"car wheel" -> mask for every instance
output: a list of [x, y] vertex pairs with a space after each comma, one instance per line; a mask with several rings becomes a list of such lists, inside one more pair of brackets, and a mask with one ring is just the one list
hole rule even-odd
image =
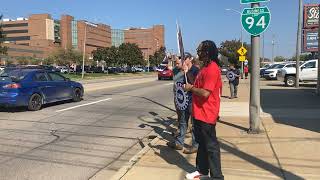
[[37, 111], [41, 109], [43, 103], [42, 98], [42, 96], [38, 94], [34, 94], [30, 97], [28, 105], [28, 110], [33, 111]]
[[71, 99], [75, 102], [78, 102], [82, 100], [82, 93], [80, 88], [76, 88], [73, 93], [73, 98]]
[[158, 80], [162, 80], [162, 78], [160, 77], [158, 77]]
[[285, 81], [285, 85], [289, 87], [291, 87], [295, 86], [295, 84], [296, 78], [292, 76], [287, 76], [289, 77], [286, 77]]

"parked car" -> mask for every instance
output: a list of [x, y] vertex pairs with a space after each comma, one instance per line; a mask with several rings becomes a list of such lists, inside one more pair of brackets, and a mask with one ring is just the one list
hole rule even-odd
[[221, 75], [226, 75], [228, 70], [228, 68], [224, 66], [220, 68], [221, 70]]
[[266, 69], [264, 73], [264, 78], [267, 80], [277, 80], [277, 75], [280, 70], [283, 69], [295, 67], [295, 63], [289, 63], [287, 64], [278, 64], [274, 66], [273, 67], [273, 68]]
[[58, 66], [60, 67], [55, 67], [60, 70], [61, 73], [65, 74], [69, 73], [69, 68], [65, 66]]
[[0, 66], [0, 71], [1, 71], [5, 69], [5, 66]]
[[158, 80], [168, 79], [172, 80], [173, 78], [173, 71], [168, 68], [166, 68], [162, 71], [159, 71], [158, 74]]
[[[307, 61], [300, 66], [300, 74], [299, 81], [304, 82], [316, 82], [318, 77], [318, 69], [319, 63], [318, 65], [318, 60], [314, 59], [316, 60], [311, 60]], [[296, 80], [296, 68], [295, 67], [284, 69], [282, 69], [280, 73], [279, 71], [278, 77], [278, 80], [284, 82], [285, 86], [287, 86], [291, 87], [295, 86]]]
[[132, 67], [132, 71], [135, 72], [144, 72], [145, 70], [143, 68], [139, 67]]
[[45, 65], [40, 65], [39, 67], [47, 71], [56, 72], [60, 72], [60, 69], [57, 68], [53, 66]]
[[145, 67], [145, 72], [154, 72], [155, 70], [155, 68], [153, 67]]
[[41, 109], [44, 104], [52, 103], [57, 101], [72, 100], [76, 102], [81, 101], [84, 93], [84, 88], [80, 83], [69, 80], [71, 79], [66, 78], [58, 73], [42, 69], [20, 68], [8, 68], [0, 73], [0, 106], [12, 107], [25, 106], [31, 111], [36, 111]]

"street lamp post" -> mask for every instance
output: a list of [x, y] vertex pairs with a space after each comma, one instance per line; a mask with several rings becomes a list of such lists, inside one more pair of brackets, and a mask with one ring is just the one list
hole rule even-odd
[[[241, 32], [240, 37], [241, 45], [243, 48], [243, 29], [241, 26]], [[241, 78], [243, 79], [244, 64], [244, 62], [241, 62]], [[229, 9], [225, 9], [225, 10], [230, 11], [236, 12], [236, 13], [240, 14], [240, 17], [242, 13], [240, 11], [228, 8]]]

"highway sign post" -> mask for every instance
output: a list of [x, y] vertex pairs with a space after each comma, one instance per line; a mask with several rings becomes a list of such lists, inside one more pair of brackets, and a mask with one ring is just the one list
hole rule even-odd
[[264, 2], [268, 2], [271, 0], [240, 0], [240, 3], [242, 4], [246, 4], [257, 3]]
[[254, 36], [257, 36], [264, 32], [268, 27], [270, 23], [271, 17], [270, 10], [267, 8], [269, 7], [255, 7], [251, 8], [245, 8], [242, 13], [241, 20], [242, 25], [245, 30], [250, 34]]

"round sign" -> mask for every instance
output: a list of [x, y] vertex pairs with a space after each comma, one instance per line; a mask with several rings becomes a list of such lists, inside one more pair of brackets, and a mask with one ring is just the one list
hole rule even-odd
[[236, 77], [235, 73], [232, 71], [228, 71], [226, 75], [229, 81], [234, 81]]
[[181, 110], [186, 110], [188, 108], [189, 102], [189, 97], [187, 93], [187, 92], [184, 91], [183, 87], [183, 83], [179, 82], [176, 83], [175, 92], [175, 103], [178, 109]]
[[245, 8], [242, 13], [241, 18], [241, 22], [244, 29], [249, 33], [254, 36], [257, 36], [264, 32], [268, 27], [270, 23], [271, 17], [270, 10], [267, 8], [269, 7], [257, 7], [253, 8]]

